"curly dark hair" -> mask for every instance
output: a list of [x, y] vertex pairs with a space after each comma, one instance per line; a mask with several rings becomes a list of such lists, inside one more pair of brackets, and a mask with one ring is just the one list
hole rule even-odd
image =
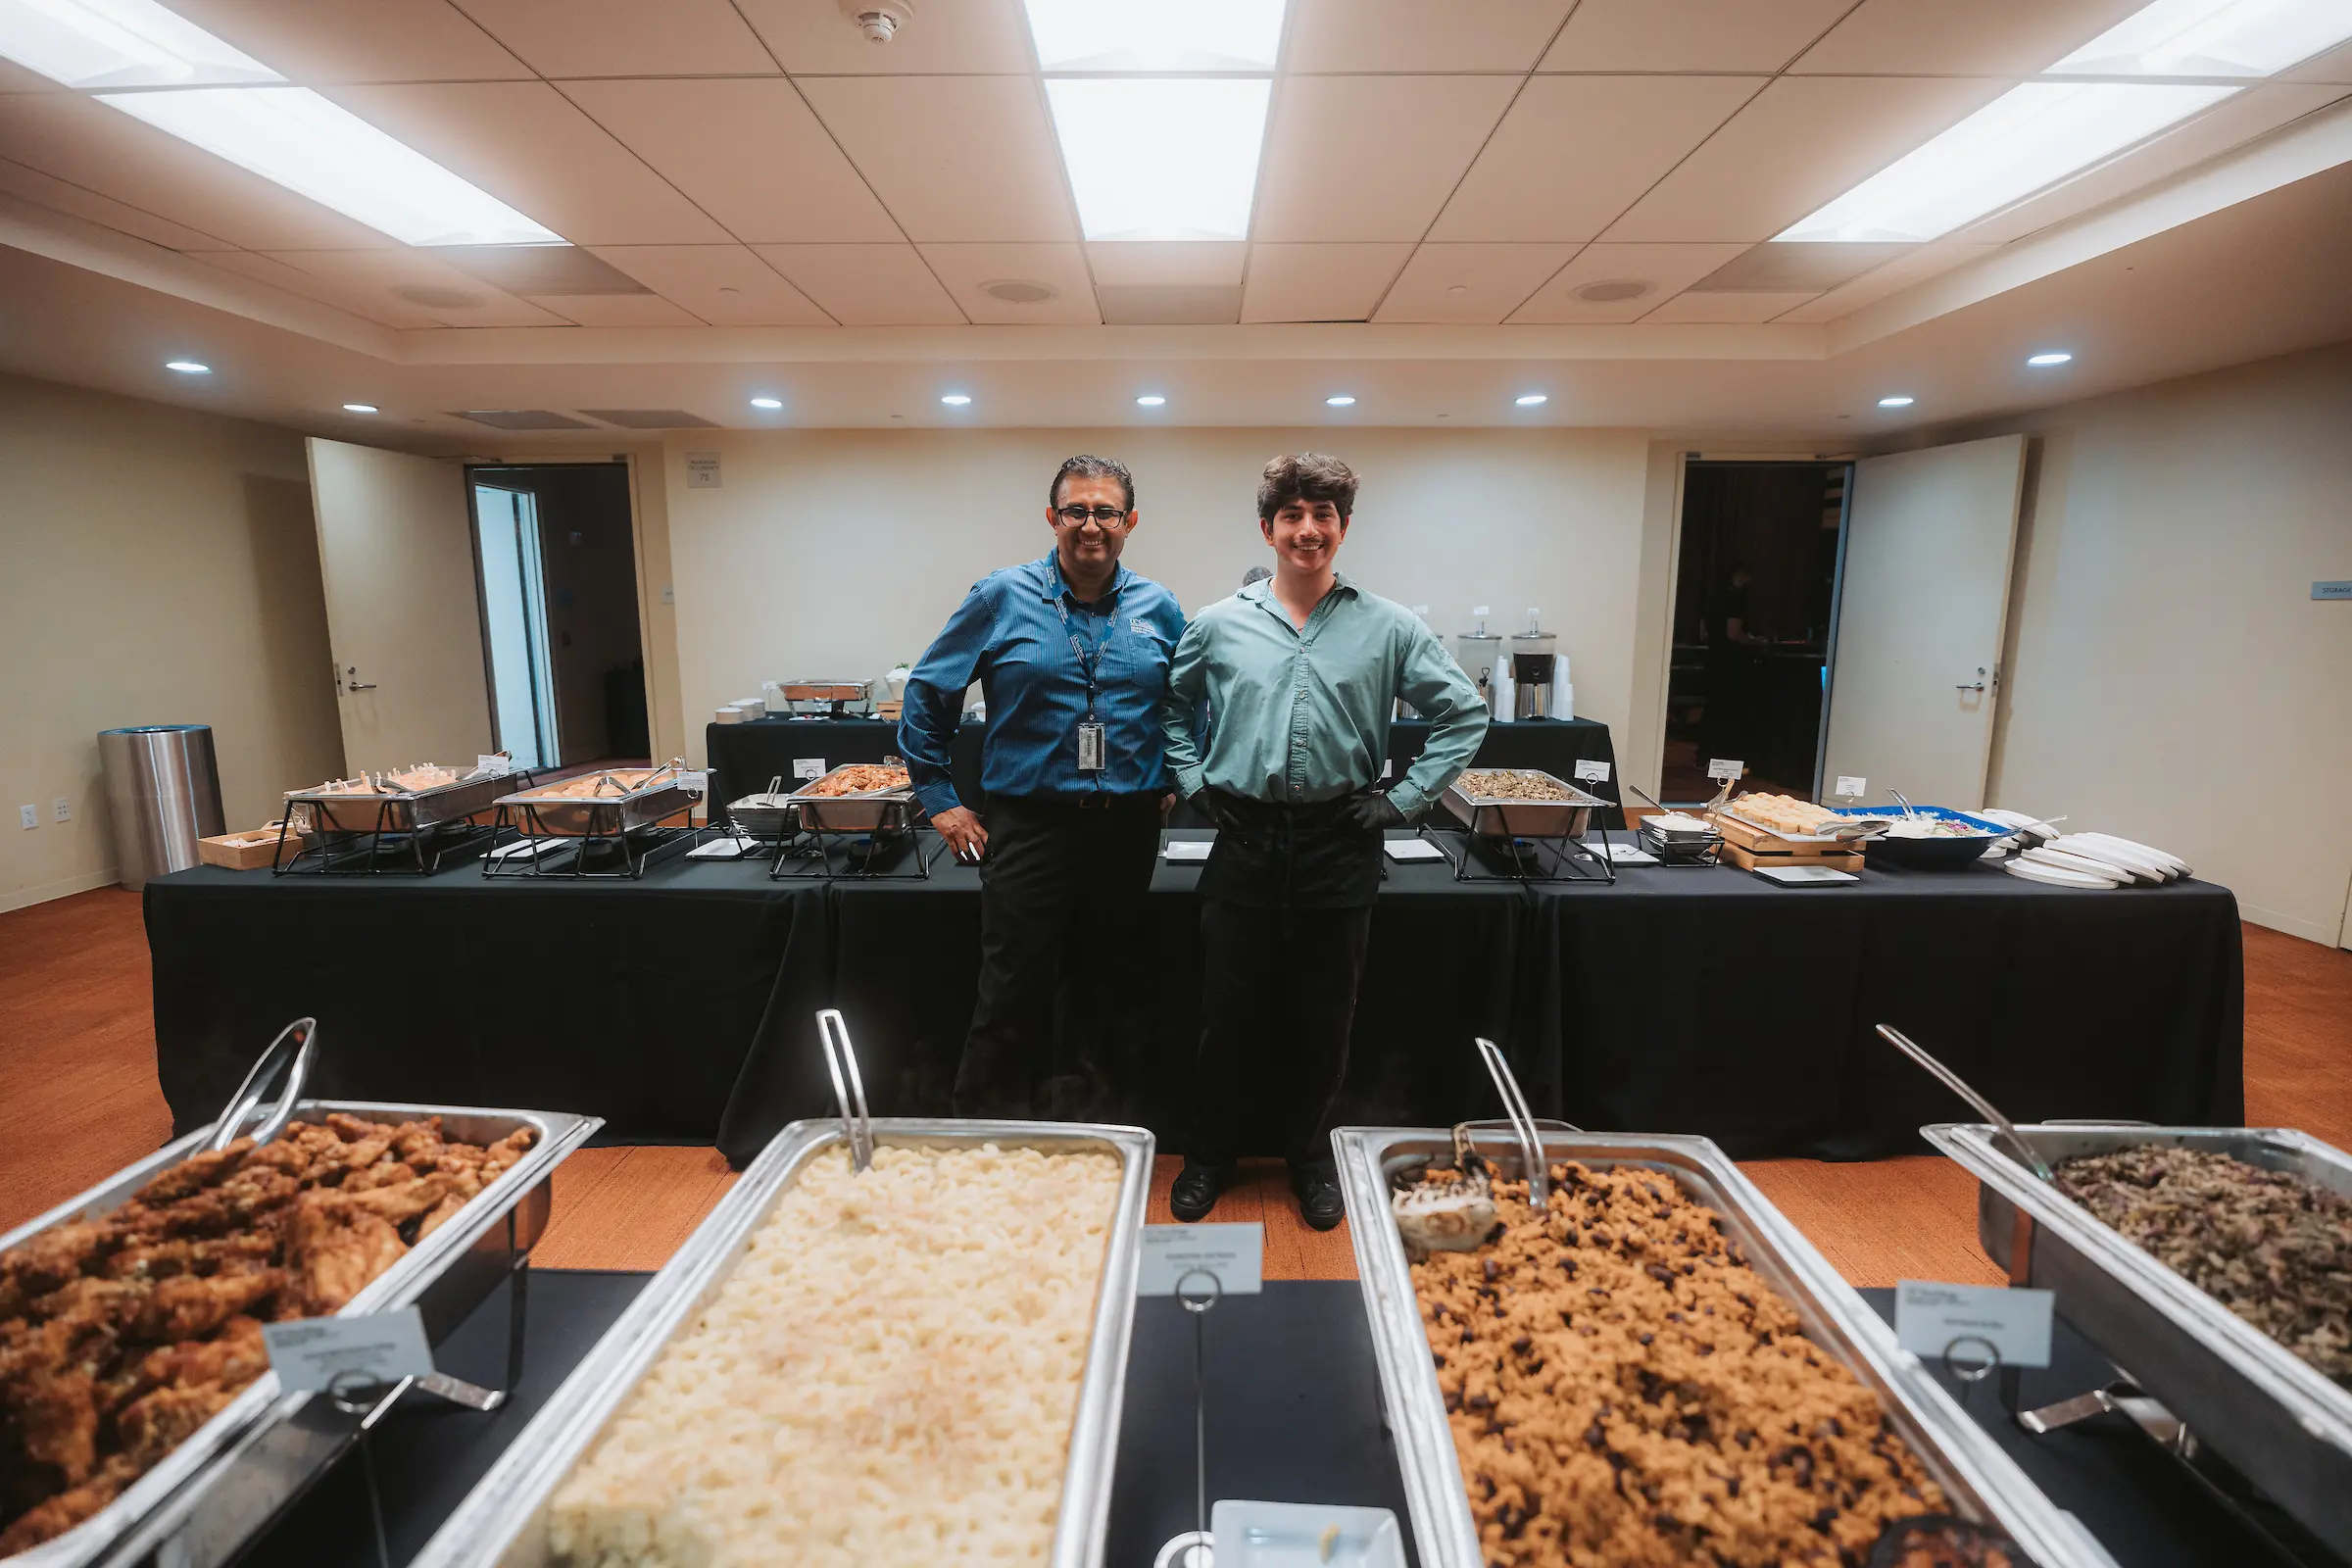
[[1257, 493], [1257, 505], [1261, 520], [1270, 520], [1287, 503], [1326, 501], [1332, 503], [1343, 519], [1350, 516], [1359, 481], [1346, 463], [1335, 457], [1311, 452], [1278, 456], [1265, 466]]
[[1082, 454], [1068, 458], [1062, 463], [1050, 487], [1049, 507], [1058, 507], [1060, 489], [1064, 480], [1071, 477], [1096, 478], [1114, 478], [1121, 484], [1125, 498], [1125, 510], [1131, 513], [1135, 510], [1135, 488], [1132, 474], [1125, 465], [1113, 459]]

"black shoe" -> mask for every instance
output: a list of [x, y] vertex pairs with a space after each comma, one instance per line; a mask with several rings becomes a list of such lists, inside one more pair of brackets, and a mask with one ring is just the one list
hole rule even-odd
[[1180, 1222], [1193, 1223], [1204, 1219], [1210, 1212], [1229, 1179], [1229, 1167], [1195, 1163], [1188, 1160], [1172, 1187], [1170, 1197], [1171, 1211]]
[[1318, 1167], [1293, 1167], [1290, 1174], [1291, 1185], [1304, 1222], [1315, 1231], [1330, 1231], [1340, 1224], [1346, 1213], [1344, 1197], [1332, 1170]]

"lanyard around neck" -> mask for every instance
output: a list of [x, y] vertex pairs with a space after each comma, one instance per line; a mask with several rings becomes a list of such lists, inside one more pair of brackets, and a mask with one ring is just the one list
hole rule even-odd
[[[1111, 616], [1103, 616], [1102, 642], [1096, 645], [1090, 654], [1085, 642], [1071, 627], [1067, 607], [1063, 595], [1057, 595], [1054, 602], [1086, 687], [1088, 722], [1094, 722], [1097, 716], [1099, 684], [1098, 677], [1100, 662], [1114, 622]], [[1090, 611], [1089, 619], [1095, 618]]]

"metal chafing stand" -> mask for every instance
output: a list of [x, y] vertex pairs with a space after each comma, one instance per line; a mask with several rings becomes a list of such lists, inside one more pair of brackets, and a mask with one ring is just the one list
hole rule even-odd
[[[780, 847], [770, 870], [771, 879], [815, 875], [831, 881], [836, 875], [865, 878], [899, 877], [925, 880], [945, 841], [924, 842], [914, 829], [916, 807], [911, 783], [894, 789], [862, 791], [844, 795], [818, 794], [818, 787], [857, 764], [845, 764], [804, 784], [782, 800], [793, 833]], [[835, 845], [842, 850], [843, 870], [835, 871]], [[885, 757], [881, 766], [904, 766], [897, 757]], [[910, 858], [905, 868], [889, 868], [903, 854]]]
[[857, 1170], [864, 1170], [877, 1144], [905, 1147], [1021, 1147], [1053, 1152], [1106, 1151], [1122, 1160], [1122, 1183], [1106, 1250], [1073, 1424], [1049, 1568], [1098, 1568], [1102, 1561], [1154, 1142], [1145, 1129], [1102, 1124], [868, 1117], [855, 1058], [837, 1010], [819, 1013], [820, 1034], [844, 1115], [838, 1120], [793, 1122], [777, 1135], [418, 1554], [411, 1568], [543, 1568], [554, 1561], [548, 1542], [549, 1501], [682, 1328], [721, 1287], [750, 1238], [816, 1153], [846, 1144]]
[[700, 837], [696, 828], [673, 821], [703, 797], [701, 788], [684, 780], [682, 759], [653, 769], [610, 769], [596, 775], [596, 795], [559, 795], [551, 785], [503, 795], [496, 802], [498, 828], [516, 830], [521, 848], [510, 846], [483, 858], [483, 876], [557, 876], [576, 878], [640, 878], [651, 863], [691, 846]]
[[385, 773], [363, 777], [372, 788], [367, 793], [341, 791], [325, 786], [287, 792], [273, 862], [273, 874], [431, 874], [457, 858], [482, 852], [502, 836], [498, 825], [478, 820], [503, 796], [532, 783], [528, 771], [492, 772], [478, 766], [453, 782], [421, 790], [400, 790]]
[[[504, 1281], [514, 1281], [508, 1381], [517, 1379], [528, 1254], [545, 1228], [550, 1206], [548, 1179], [556, 1165], [603, 1125], [602, 1119], [565, 1113], [300, 1098], [318, 1029], [305, 1018], [288, 1028], [263, 1056], [219, 1120], [182, 1138], [0, 1238], [3, 1252], [56, 1226], [99, 1217], [122, 1205], [151, 1180], [196, 1153], [224, 1147], [243, 1134], [267, 1142], [295, 1122], [320, 1121], [335, 1111], [385, 1124], [439, 1115], [447, 1138], [488, 1145], [526, 1125], [537, 1134], [531, 1149], [448, 1221], [417, 1243], [334, 1315], [348, 1317], [416, 1306], [430, 1342], [440, 1342]], [[308, 1393], [281, 1394], [275, 1374], [267, 1371], [99, 1512], [49, 1542], [5, 1559], [10, 1568], [78, 1568], [91, 1564], [214, 1568], [232, 1561], [255, 1535], [351, 1446], [363, 1426], [407, 1391], [408, 1383], [381, 1392], [357, 1410]], [[491, 1409], [504, 1398], [435, 1375], [452, 1396]], [[261, 1104], [281, 1072], [286, 1082], [273, 1106]]]
[[[1591, 844], [1592, 812], [1609, 808], [1610, 803], [1537, 768], [1475, 768], [1470, 772], [1509, 775], [1543, 781], [1565, 793], [1559, 800], [1471, 795], [1458, 777], [1440, 797], [1439, 807], [1458, 823], [1465, 836], [1458, 856], [1425, 826], [1422, 834], [1446, 854], [1459, 881], [1489, 880], [1561, 882], [1584, 881], [1614, 883], [1614, 863], [1604, 832], [1597, 851]], [[1507, 868], [1499, 872], [1472, 869], [1481, 851], [1503, 858]]]

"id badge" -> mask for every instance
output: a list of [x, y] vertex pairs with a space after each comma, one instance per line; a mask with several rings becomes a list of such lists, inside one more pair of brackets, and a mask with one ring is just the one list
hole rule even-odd
[[1077, 727], [1077, 769], [1082, 772], [1101, 772], [1105, 766], [1105, 728], [1101, 722], [1083, 720]]

